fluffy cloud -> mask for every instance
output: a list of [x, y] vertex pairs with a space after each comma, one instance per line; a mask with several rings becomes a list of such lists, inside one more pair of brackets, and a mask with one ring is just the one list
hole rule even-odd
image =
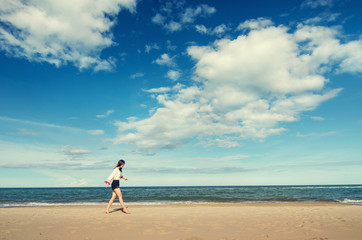
[[181, 18], [181, 22], [184, 23], [192, 23], [194, 22], [196, 17], [199, 16], [205, 16], [203, 17], [209, 16], [216, 12], [215, 8], [213, 7], [211, 7], [205, 4], [201, 4], [195, 8], [186, 8], [184, 13], [182, 14]]
[[170, 57], [167, 53], [163, 54], [153, 62], [156, 63], [160, 65], [169, 66], [169, 67], [174, 66], [176, 65], [174, 61], [174, 57]]
[[167, 29], [172, 32], [178, 31], [182, 29], [182, 25], [178, 22], [176, 22], [172, 20], [169, 23], [164, 26]]
[[273, 25], [273, 23], [270, 19], [262, 18], [263, 17], [256, 19], [247, 20], [239, 25], [237, 29], [239, 30], [262, 29]]
[[174, 70], [169, 70], [166, 75], [167, 77], [174, 81], [176, 81], [180, 78], [181, 74], [181, 72]]
[[1, 2], [0, 17], [0, 43], [1, 49], [12, 56], [25, 58], [30, 61], [41, 62], [46, 62], [59, 66], [71, 63], [81, 70], [91, 68], [96, 71], [103, 70], [111, 70], [115, 64], [115, 58], [111, 57], [107, 59], [100, 58], [100, 54], [102, 50], [114, 44], [110, 30], [115, 22], [115, 18], [121, 9], [125, 8], [132, 12], [135, 11], [136, 1], [132, 0], [100, 1], [102, 0], [81, 0], [74, 2], [58, 0], [46, 1], [48, 0], [31, 0], [26, 2], [19, 0], [5, 0]]
[[115, 143], [132, 144], [141, 152], [153, 151], [159, 149], [169, 149], [181, 147], [194, 139], [203, 144], [209, 145], [213, 144], [225, 147], [233, 147], [238, 145], [240, 140], [249, 138], [262, 140], [268, 137], [286, 131], [285, 123], [297, 121], [301, 113], [314, 110], [323, 102], [335, 97], [343, 89], [330, 89], [326, 85], [330, 80], [324, 76], [342, 72], [362, 72], [361, 56], [362, 46], [362, 40], [352, 41], [339, 41], [343, 36], [336, 29], [318, 26], [299, 25], [294, 32], [283, 26], [274, 27], [270, 21], [264, 19], [248, 20], [241, 24], [239, 29], [245, 31], [235, 39], [221, 39], [208, 46], [190, 46], [186, 52], [195, 60], [194, 85], [186, 86], [178, 84], [173, 88], [169, 88], [165, 91], [150, 90], [154, 95], [160, 106], [153, 112], [149, 118], [115, 123], [119, 131], [119, 135], [114, 139]]
[[165, 17], [158, 13], [152, 18], [152, 22], [156, 24], [163, 25], [166, 19]]
[[202, 34], [216, 35], [220, 35], [224, 33], [228, 30], [228, 27], [224, 24], [220, 24], [222, 25], [217, 26], [213, 29], [208, 28], [203, 25], [196, 25], [195, 27], [196, 31]]
[[[169, 31], [172, 32], [180, 31], [183, 27], [183, 26], [194, 23], [198, 17], [207, 17], [215, 13], [216, 9], [206, 4], [202, 4], [195, 7], [190, 7], [183, 9], [183, 2], [167, 2], [164, 7], [161, 7], [161, 13], [156, 13], [156, 15], [152, 18], [152, 22], [162, 26]], [[175, 19], [174, 15], [175, 16], [179, 16], [179, 18]]]

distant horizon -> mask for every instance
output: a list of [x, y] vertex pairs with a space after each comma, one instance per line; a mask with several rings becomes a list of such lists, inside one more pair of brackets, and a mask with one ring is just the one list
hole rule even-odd
[[[156, 187], [154, 188], [165, 187], [280, 187], [288, 187], [288, 186], [292, 187], [297, 186], [295, 187], [301, 186], [299, 187], [310, 186], [322, 186], [320, 187], [327, 186], [325, 187], [332, 186], [362, 186], [362, 182], [361, 184], [311, 184], [305, 185], [301, 184], [291, 185], [199, 185], [201, 186], [194, 185], [196, 186], [187, 185], [181, 186], [183, 185], [176, 186], [178, 185], [151, 186], [121, 186], [121, 188], [140, 188], [144, 187], [147, 188], [151, 188]], [[105, 188], [105, 186], [79, 186], [77, 187], [0, 187], [0, 189], [19, 189], [23, 188], [27, 189], [38, 188], [38, 189], [45, 188]]]

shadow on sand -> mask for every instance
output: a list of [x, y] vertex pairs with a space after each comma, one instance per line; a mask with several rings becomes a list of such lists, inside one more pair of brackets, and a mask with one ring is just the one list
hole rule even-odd
[[117, 208], [115, 209], [111, 209], [113, 210], [109, 211], [109, 214], [121, 211], [122, 212], [126, 214], [130, 214], [128, 213], [127, 213], [122, 209], [124, 208]]

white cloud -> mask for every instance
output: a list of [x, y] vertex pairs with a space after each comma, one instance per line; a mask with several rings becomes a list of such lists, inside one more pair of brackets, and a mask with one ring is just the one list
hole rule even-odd
[[167, 87], [163, 87], [159, 88], [153, 88], [148, 90], [144, 90], [145, 92], [152, 93], [165, 93], [171, 91], [171, 88]]
[[92, 135], [103, 135], [104, 134], [104, 130], [88, 130], [88, 134], [89, 133]]
[[[55, 177], [63, 171], [64, 175], [69, 177], [74, 174], [73, 170], [76, 170], [75, 177], [79, 177], [79, 170], [100, 169], [100, 166], [105, 165], [104, 160], [100, 160], [94, 161], [94, 158], [86, 156], [92, 152], [86, 149], [69, 146], [64, 146], [60, 148], [58, 145], [33, 143], [16, 143], [1, 141], [0, 139], [0, 168], [11, 168], [32, 169], [36, 169], [40, 172], [52, 172]], [[45, 186], [40, 181], [34, 181], [40, 186]], [[104, 158], [106, 159], [110, 157], [109, 156]], [[89, 172], [85, 173], [89, 175]], [[2, 180], [7, 180], [3, 178]]]
[[196, 25], [195, 27], [197, 32], [201, 33], [201, 34], [218, 35], [224, 34], [227, 30], [229, 30], [227, 26], [224, 24], [222, 24], [217, 26], [213, 29], [207, 28], [206, 26], [202, 25]]
[[[69, 63], [73, 64], [81, 70], [90, 68], [95, 71], [106, 70], [110, 70], [115, 66], [116, 58], [101, 59], [100, 54], [103, 49], [113, 45], [113, 35], [109, 32], [115, 22], [115, 18], [121, 9], [126, 9], [132, 12], [135, 12], [136, 0], [119, 0], [106, 2], [98, 0], [81, 0], [74, 2], [58, 0], [46, 1], [48, 0], [31, 0], [26, 2], [19, 0], [5, 0], [1, 2], [0, 17], [1, 24], [0, 31], [0, 43], [1, 49], [11, 56], [25, 58], [30, 61], [41, 62], [47, 62], [58, 67]], [[108, 16], [112, 16], [113, 20]]]
[[[216, 9], [206, 4], [202, 4], [195, 7], [190, 7], [183, 9], [183, 2], [176, 3], [178, 2], [167, 2], [161, 9], [162, 14], [158, 13], [152, 18], [152, 22], [162, 26], [170, 32], [174, 32], [182, 30], [183, 27], [194, 23], [198, 17], [208, 17], [216, 12]], [[174, 17], [178, 15], [180, 17]]]
[[214, 139], [207, 139], [204, 141], [200, 141], [200, 144], [207, 146], [218, 146], [224, 148], [228, 148], [239, 147], [240, 145], [240, 144], [237, 140], [239, 139], [233, 138], [228, 139], [226, 138], [222, 139], [218, 138]]
[[323, 13], [318, 16], [305, 20], [304, 23], [307, 25], [320, 24], [324, 22], [332, 22], [337, 20], [337, 19], [340, 15], [340, 13]]
[[156, 24], [163, 25], [165, 21], [166, 18], [160, 14], [158, 13], [152, 18], [152, 22]]
[[209, 29], [208, 29], [203, 25], [196, 25], [195, 27], [197, 32], [204, 34], [205, 34], [209, 33]]
[[238, 25], [237, 30], [250, 30], [248, 29], [255, 30], [262, 29], [273, 25], [273, 22], [269, 19], [261, 17], [257, 19], [254, 19], [248, 20]]
[[64, 155], [59, 153], [59, 147], [51, 145], [44, 145], [25, 143], [24, 144], [7, 142], [0, 140], [0, 159], [1, 167], [7, 167], [5, 166], [14, 167], [27, 167], [28, 165], [32, 165], [46, 162], [50, 160], [50, 162], [60, 162], [64, 159]]
[[113, 110], [109, 110], [104, 114], [96, 115], [97, 118], [105, 118], [109, 116], [110, 115], [116, 111]]
[[170, 32], [174, 32], [179, 31], [182, 29], [182, 25], [179, 23], [174, 21], [170, 21], [169, 23], [165, 25], [165, 28], [169, 30]]
[[145, 52], [148, 53], [153, 49], [159, 50], [160, 48], [157, 43], [153, 43], [155, 44], [146, 44], [145, 48]]
[[[87, 185], [96, 186], [104, 176], [108, 176], [107, 169], [103, 174], [101, 169], [106, 166], [110, 168], [114, 167], [113, 162], [108, 160], [113, 158], [115, 153], [101, 152], [103, 153], [92, 153], [84, 147], [60, 146], [57, 144], [49, 144], [49, 140], [46, 144], [42, 144], [37, 141], [23, 143], [17, 142], [11, 142], [0, 140], [0, 167], [3, 171], [12, 171], [18, 169], [27, 174], [35, 171], [39, 176], [33, 180], [29, 178], [24, 183], [26, 187], [32, 187], [37, 186], [41, 187], [52, 186], [70, 186], [81, 185], [85, 183], [83, 179], [88, 179], [89, 181]], [[8, 187], [15, 186], [13, 182], [17, 177], [16, 173], [13, 177], [5, 176], [3, 173], [0, 177], [1, 187]], [[50, 178], [47, 176], [51, 176], [53, 180], [44, 185], [44, 179]], [[99, 173], [98, 177], [95, 173]], [[92, 175], [92, 179], [88, 178]]]
[[165, 53], [163, 54], [158, 58], [154, 61], [154, 62], [160, 65], [169, 66], [169, 67], [174, 66], [176, 65], [174, 61], [174, 57], [170, 57], [168, 54]]
[[132, 79], [139, 78], [144, 76], [144, 73], [140, 72], [133, 74], [129, 77]]
[[282, 26], [275, 27], [270, 25], [271, 21], [263, 19], [245, 21], [240, 29], [248, 26], [251, 30], [245, 35], [241, 35], [234, 39], [222, 39], [215, 42], [210, 46], [193, 46], [188, 48], [187, 52], [196, 62], [194, 75], [195, 85], [188, 86], [177, 85], [164, 91], [149, 91], [154, 93], [158, 92], [156, 99], [159, 105], [149, 118], [134, 121], [116, 122], [120, 134], [114, 139], [115, 143], [130, 144], [135, 146], [138, 152], [145, 152], [160, 149], [171, 149], [181, 147], [193, 140], [206, 145], [217, 145], [223, 147], [239, 146], [241, 140], [249, 138], [261, 141], [270, 136], [283, 133], [286, 129], [285, 123], [298, 121], [301, 114], [306, 111], [314, 111], [321, 103], [337, 96], [342, 89], [330, 89], [325, 86], [330, 80], [326, 78], [324, 74], [333, 75], [336, 69], [340, 72], [362, 72], [362, 65], [360, 61], [362, 46], [360, 40], [339, 42], [339, 38], [346, 38], [333, 28], [301, 25], [294, 31]]
[[173, 70], [169, 70], [166, 75], [167, 77], [174, 81], [177, 81], [181, 76], [181, 72], [179, 71]]
[[199, 16], [207, 16], [211, 15], [216, 12], [216, 9], [213, 7], [209, 6], [205, 4], [201, 4], [195, 8], [186, 8], [184, 12], [181, 17], [181, 22], [184, 23], [192, 23], [194, 22], [196, 17]]
[[312, 8], [314, 9], [320, 7], [331, 7], [333, 4], [334, 0], [305, 0], [301, 5], [302, 8]]
[[161, 95], [157, 98], [168, 106], [166, 107], [157, 109], [153, 116], [149, 118], [133, 122], [120, 122], [116, 123], [120, 131], [127, 131], [136, 127], [138, 133], [129, 132], [119, 137], [115, 141], [115, 143], [128, 143], [148, 150], [151, 149], [171, 149], [187, 143], [190, 137], [197, 133], [201, 133], [202, 129], [197, 130], [196, 133], [194, 127], [190, 128], [190, 126], [197, 126], [199, 121], [197, 111], [197, 105], [189, 104], [185, 104], [178, 102], [165, 101], [163, 95]]
[[88, 150], [83, 148], [75, 147], [68, 145], [64, 146], [62, 146], [60, 152], [65, 153], [63, 154], [74, 156], [72, 157], [77, 157], [82, 155], [91, 153], [92, 152]]
[[221, 34], [228, 30], [227, 26], [223, 24], [220, 25], [215, 27], [213, 31], [214, 34]]
[[174, 87], [170, 88], [171, 87], [166, 87], [154, 88], [146, 90], [142, 90], [145, 92], [156, 94], [161, 94], [171, 92], [171, 91], [176, 92], [183, 88], [185, 86], [179, 83], [177, 83]]
[[[306, 66], [314, 71], [320, 72], [329, 71], [334, 67], [336, 72], [351, 72], [355, 73], [362, 72], [362, 39], [353, 41], [342, 44], [337, 37], [341, 34], [337, 29], [318, 26], [311, 26], [299, 25], [298, 29], [295, 34], [296, 42], [307, 42], [303, 50], [309, 53], [312, 49], [312, 54], [308, 55], [306, 54], [301, 57]], [[327, 66], [323, 66], [326, 62], [331, 63]]]

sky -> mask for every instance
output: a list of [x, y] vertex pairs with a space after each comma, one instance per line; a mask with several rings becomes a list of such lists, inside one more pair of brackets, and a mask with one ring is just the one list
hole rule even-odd
[[362, 27], [362, 3], [357, 0], [257, 0], [253, 1], [215, 0], [81, 0], [75, 1], [65, 0], [1, 0], [0, 5], [0, 187], [89, 187], [102, 186], [119, 159], [125, 159], [124, 175], [130, 180], [123, 186], [170, 186], [362, 184]]

